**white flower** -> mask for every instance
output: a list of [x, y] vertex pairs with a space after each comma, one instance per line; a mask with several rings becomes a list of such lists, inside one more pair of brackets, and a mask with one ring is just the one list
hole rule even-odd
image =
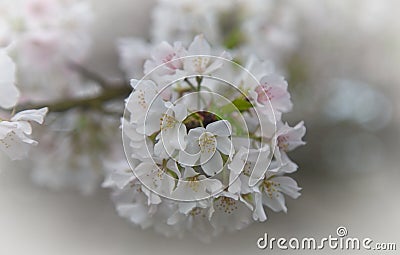
[[231, 59], [230, 55], [226, 52], [223, 52], [220, 57], [212, 57], [211, 47], [203, 35], [197, 35], [194, 39], [190, 45], [187, 53], [188, 57], [184, 59], [184, 70], [188, 75], [197, 74], [201, 74], [203, 75], [210, 74], [222, 67], [224, 60], [222, 59]]
[[30, 122], [36, 122], [42, 124], [46, 115], [48, 110], [47, 107], [39, 110], [29, 110], [21, 112], [12, 117], [10, 121], [0, 121], [0, 147], [11, 159], [15, 160], [19, 160], [26, 157], [29, 149], [29, 145], [37, 145], [37, 142], [28, 137], [32, 134], [32, 128]]
[[172, 47], [168, 42], [163, 42], [157, 46], [151, 53], [151, 59], [146, 61], [144, 65], [144, 73], [148, 74], [155, 69], [155, 73], [159, 75], [172, 75], [176, 73], [176, 71], [182, 69], [183, 65], [182, 57], [186, 55], [186, 51], [180, 42], [176, 42]]
[[176, 211], [172, 211], [172, 215], [168, 218], [167, 223], [173, 227], [179, 230], [178, 237], [183, 237], [188, 234], [192, 234], [202, 241], [206, 243], [211, 241], [212, 236], [221, 231], [220, 229], [216, 230], [211, 224], [209, 219], [214, 211], [209, 202], [207, 201], [200, 201], [204, 203], [198, 203], [194, 209], [190, 203], [178, 203]]
[[171, 194], [175, 186], [175, 178], [173, 174], [179, 179], [181, 175], [174, 161], [170, 160], [163, 160], [160, 162], [155, 162], [155, 160], [147, 160], [142, 162], [135, 167], [134, 172], [137, 178], [149, 189], [157, 194], [169, 197]]
[[156, 138], [158, 141], [155, 145], [154, 149], [156, 155], [165, 158], [171, 156], [175, 150], [185, 150], [187, 141], [187, 128], [182, 122], [187, 116], [187, 111], [186, 106], [181, 104], [176, 105], [171, 105], [163, 114], [162, 111], [166, 108], [160, 110], [155, 109], [156, 112], [161, 112], [162, 114], [161, 119], [154, 123], [148, 122], [147, 121], [145, 126], [151, 128], [153, 131], [153, 128], [148, 125], [158, 125], [158, 127], [161, 131]]
[[250, 94], [254, 97], [254, 98], [258, 104], [262, 105], [262, 112], [267, 115], [270, 120], [274, 122], [281, 119], [281, 114], [291, 111], [293, 105], [290, 98], [290, 94], [287, 89], [288, 89], [288, 85], [284, 78], [280, 76], [274, 75], [269, 75], [263, 77], [260, 81], [260, 85], [256, 87], [254, 92]]
[[15, 64], [7, 54], [2, 50], [0, 50], [0, 103], [0, 107], [5, 108], [11, 108], [15, 106], [18, 100], [19, 96], [19, 92], [15, 85]]
[[203, 175], [201, 175], [195, 171], [190, 167], [186, 167], [184, 173], [183, 178], [178, 181], [176, 189], [172, 192], [172, 197], [180, 201], [188, 201], [180, 206], [185, 205], [186, 211], [182, 213], [187, 213], [198, 205], [198, 200], [206, 199], [207, 198], [221, 190], [223, 187], [222, 183], [218, 180], [214, 179], [208, 179]]
[[[233, 187], [238, 187], [236, 188], [242, 189], [242, 185], [241, 182], [246, 180], [248, 182], [242, 184], [244, 185], [253, 186], [264, 176], [270, 165], [271, 159], [271, 151], [269, 146], [264, 146], [263, 148], [257, 149], [252, 149], [241, 147], [234, 157], [232, 161], [228, 166], [231, 171], [230, 180], [232, 182], [236, 179], [236, 180], [234, 186], [229, 188], [231, 192], [238, 192]], [[243, 178], [235, 179], [241, 174], [242, 173]], [[239, 187], [236, 185], [240, 185]]]
[[[257, 192], [261, 194], [261, 196], [256, 195], [256, 199], [262, 200], [262, 204], [267, 206], [276, 212], [282, 211], [287, 212], [287, 209], [285, 203], [285, 198], [283, 194], [287, 195], [296, 200], [300, 195], [299, 191], [301, 190], [293, 179], [287, 176], [283, 176], [279, 169], [276, 171], [268, 171], [263, 181], [258, 188], [260, 189]], [[262, 218], [262, 212], [258, 211], [260, 217]], [[259, 203], [260, 201], [256, 202]]]
[[225, 230], [229, 232], [240, 230], [248, 226], [253, 221], [252, 216], [253, 207], [244, 197], [232, 194], [228, 192], [224, 192], [214, 199], [213, 206], [214, 212], [211, 217], [210, 221], [214, 228], [220, 231]]
[[208, 124], [206, 128], [200, 127], [189, 130], [188, 139], [187, 151], [181, 151], [179, 154], [179, 160], [183, 165], [192, 166], [196, 165], [198, 161], [205, 173], [210, 176], [215, 175], [223, 169], [223, 160], [221, 153], [230, 157], [233, 155], [233, 145], [229, 138], [231, 136], [232, 132], [231, 124], [225, 120], [221, 120]]
[[306, 129], [303, 122], [298, 123], [295, 127], [291, 127], [287, 124], [288, 123], [284, 124], [280, 121], [277, 126], [277, 131], [275, 136], [277, 141], [273, 141], [276, 143], [276, 148], [274, 152], [277, 159], [279, 161], [283, 164], [293, 164], [289, 158], [288, 159], [287, 153], [297, 148], [298, 147], [306, 144], [302, 139], [306, 133]]
[[149, 80], [137, 81], [139, 80], [131, 80], [131, 84], [134, 89], [134, 91], [129, 98], [127, 102], [126, 109], [131, 113], [130, 117], [132, 122], [136, 123], [140, 123], [144, 121], [145, 116], [150, 107], [158, 92], [158, 87], [153, 81]]
[[290, 127], [287, 123], [283, 125], [281, 122], [279, 126], [278, 125], [278, 130], [276, 135], [277, 137], [277, 146], [278, 146], [280, 150], [287, 152], [291, 151], [297, 148], [298, 147], [306, 144], [302, 139], [306, 133], [306, 129], [304, 125], [304, 122], [300, 122], [294, 127]]

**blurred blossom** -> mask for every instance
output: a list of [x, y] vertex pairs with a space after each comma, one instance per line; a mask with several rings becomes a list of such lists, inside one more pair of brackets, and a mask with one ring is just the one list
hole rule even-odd
[[48, 117], [46, 126], [37, 131], [40, 143], [37, 149], [32, 152], [31, 159], [41, 159], [30, 162], [32, 170], [32, 177], [35, 182], [41, 186], [48, 187], [56, 190], [69, 189], [75, 189], [86, 195], [93, 194], [98, 187], [105, 171], [105, 162], [108, 161], [118, 159], [123, 155], [122, 147], [122, 143], [117, 135], [119, 127], [118, 119], [112, 116], [105, 116], [101, 113], [91, 112], [91, 113], [76, 111], [71, 111], [64, 114], [54, 114]]
[[328, 98], [324, 107], [324, 112], [329, 119], [334, 122], [346, 121], [350, 122], [354, 122], [360, 125], [367, 130], [378, 130], [384, 128], [390, 123], [392, 115], [392, 106], [388, 98], [380, 91], [372, 87], [362, 83], [349, 80], [335, 80], [331, 85], [326, 93]]
[[21, 101], [46, 101], [68, 95], [72, 96], [78, 90], [80, 85], [79, 76], [68, 67], [71, 62], [80, 63], [87, 57], [91, 43], [89, 31], [93, 18], [90, 6], [86, 1], [80, 0], [17, 0], [15, 1], [1, 1], [0, 7], [0, 43], [3, 41], [18, 67], [18, 84], [22, 92]]
[[120, 67], [124, 73], [126, 78], [129, 79], [133, 77], [137, 77], [143, 74], [143, 68], [145, 60], [149, 59], [151, 45], [142, 38], [122, 38], [117, 40], [117, 48], [120, 59], [120, 64], [119, 62]]

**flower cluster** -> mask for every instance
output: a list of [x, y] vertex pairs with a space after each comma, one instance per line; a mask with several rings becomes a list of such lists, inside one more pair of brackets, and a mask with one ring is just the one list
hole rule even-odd
[[296, 25], [301, 17], [296, 9], [296, 4], [288, 1], [254, 0], [221, 1], [207, 0], [158, 0], [156, 5], [152, 11], [152, 22], [150, 32], [151, 44], [141, 38], [132, 37], [119, 39], [117, 44], [120, 58], [120, 67], [126, 74], [128, 78], [140, 76], [143, 68], [143, 62], [150, 57], [150, 51], [153, 45], [165, 41], [178, 41], [189, 42], [196, 34], [203, 34], [214, 45], [227, 48], [234, 52], [236, 60], [245, 61], [248, 55], [255, 54], [261, 58], [270, 60], [280, 69], [285, 70], [284, 63], [291, 55], [297, 47], [298, 37]]
[[[88, 0], [14, 0], [0, 2], [0, 43], [12, 58], [16, 65], [16, 78], [18, 82], [19, 94], [18, 101], [20, 108], [27, 109], [31, 105], [38, 106], [47, 105], [60, 102], [96, 96], [100, 92], [98, 81], [89, 80], [80, 70], [88, 55], [92, 40], [90, 30], [93, 19], [93, 13]], [[102, 181], [104, 164], [102, 160], [107, 155], [111, 155], [110, 151], [123, 151], [114, 149], [123, 145], [116, 141], [113, 130], [118, 129], [118, 117], [111, 116], [95, 111], [83, 111], [79, 109], [67, 109], [60, 111], [53, 107], [49, 107], [52, 112], [48, 117], [46, 127], [35, 129], [35, 135], [41, 144], [30, 152], [30, 159], [41, 159], [26, 161], [32, 171], [32, 178], [38, 184], [56, 189], [71, 188], [79, 190], [84, 194], [92, 194]], [[26, 151], [13, 146], [21, 155], [12, 155], [12, 158], [20, 158]], [[2, 90], [1, 95], [10, 100], [12, 95]], [[22, 137], [23, 142], [31, 144], [37, 143]], [[29, 135], [30, 129], [15, 133]], [[43, 119], [29, 119], [28, 121], [36, 121], [41, 123]], [[7, 119], [13, 122], [18, 115]], [[7, 138], [8, 148], [11, 141]], [[70, 108], [75, 108], [73, 103]]]
[[70, 63], [80, 63], [86, 58], [91, 41], [88, 30], [92, 22], [92, 14], [87, 2], [79, 0], [16, 0], [14, 1], [1, 1], [0, 6], [0, 47], [7, 47], [8, 51], [18, 66], [18, 80], [21, 91], [21, 101], [46, 101], [50, 98], [54, 100], [61, 97], [70, 96], [81, 90], [77, 74], [71, 70]]
[[144, 64], [144, 79], [131, 81], [134, 90], [127, 100], [125, 116], [122, 120], [125, 150], [130, 166], [121, 163], [114, 165], [103, 186], [113, 188], [116, 207], [121, 216], [144, 228], [152, 227], [166, 235], [185, 235], [185, 229], [203, 239], [207, 239], [222, 232], [242, 229], [254, 221], [263, 221], [267, 220], [266, 207], [276, 212], [282, 211], [286, 212], [285, 195], [296, 199], [300, 194], [298, 185], [288, 174], [297, 171], [297, 166], [286, 154], [304, 143], [301, 138], [305, 135], [305, 128], [302, 122], [292, 128], [282, 121], [282, 114], [291, 111], [292, 105], [287, 83], [284, 78], [272, 72], [266, 63], [251, 56], [245, 69], [229, 59], [231, 54], [214, 52], [203, 35], [197, 35], [187, 48], [180, 42], [171, 43], [163, 42], [155, 47]]
[[7, 114], [5, 110], [1, 110], [1, 108], [6, 109], [14, 108], [18, 101], [20, 94], [19, 90], [15, 87], [15, 65], [11, 58], [2, 50], [0, 48], [0, 89], [1, 87], [0, 100], [0, 149], [12, 159], [15, 160], [19, 160], [25, 158], [29, 149], [30, 145], [37, 145], [36, 141], [31, 139], [32, 129], [31, 123], [34, 122], [42, 124], [45, 116], [47, 112], [47, 108], [43, 108], [38, 110], [28, 110], [20, 112], [14, 115], [15, 114]]

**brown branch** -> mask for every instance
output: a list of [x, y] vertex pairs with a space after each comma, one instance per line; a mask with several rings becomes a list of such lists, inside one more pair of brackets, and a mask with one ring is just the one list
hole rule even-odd
[[64, 112], [76, 108], [80, 108], [87, 109], [92, 108], [96, 109], [101, 107], [105, 103], [117, 99], [123, 99], [128, 97], [132, 90], [129, 86], [119, 86], [117, 87], [112, 87], [104, 88], [102, 92], [98, 95], [86, 98], [64, 99], [57, 101], [47, 103], [35, 104], [30, 103], [23, 105], [17, 106], [17, 111], [21, 111], [31, 109], [39, 109], [44, 107], [48, 107], [50, 112]]

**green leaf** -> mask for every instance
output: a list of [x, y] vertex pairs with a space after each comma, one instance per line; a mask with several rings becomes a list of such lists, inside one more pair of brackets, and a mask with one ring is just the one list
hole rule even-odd
[[221, 107], [220, 112], [224, 114], [233, 113], [231, 112], [238, 111], [243, 112], [248, 110], [253, 107], [252, 103], [245, 99], [236, 99], [230, 103], [226, 105]]

